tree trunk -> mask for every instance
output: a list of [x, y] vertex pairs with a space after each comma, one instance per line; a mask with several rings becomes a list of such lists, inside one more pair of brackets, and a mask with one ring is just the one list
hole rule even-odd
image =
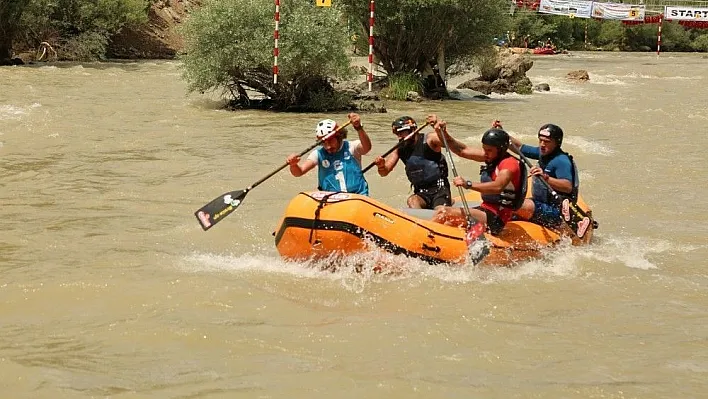
[[26, 6], [26, 0], [2, 0], [0, 3], [0, 65], [5, 65], [10, 64], [13, 53], [12, 48], [13, 41], [18, 28], [18, 22]]

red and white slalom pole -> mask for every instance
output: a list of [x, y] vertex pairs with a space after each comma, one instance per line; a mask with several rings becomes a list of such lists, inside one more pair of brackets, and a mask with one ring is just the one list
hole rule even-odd
[[278, 67], [279, 45], [278, 43], [279, 39], [279, 32], [280, 10], [280, 0], [275, 0], [275, 13], [274, 18], [275, 22], [274, 37], [274, 47], [273, 54], [274, 58], [273, 69], [273, 80], [274, 84], [277, 84], [278, 76]]
[[368, 90], [372, 92], [373, 72], [373, 48], [374, 40], [373, 36], [374, 22], [374, 16], [375, 4], [374, 0], [370, 0], [370, 5], [369, 31], [369, 53], [368, 55], [369, 69], [367, 77], [368, 85]]
[[657, 56], [660, 56], [661, 38], [662, 27], [664, 15], [660, 13], [659, 17], [658, 30], [657, 49]]

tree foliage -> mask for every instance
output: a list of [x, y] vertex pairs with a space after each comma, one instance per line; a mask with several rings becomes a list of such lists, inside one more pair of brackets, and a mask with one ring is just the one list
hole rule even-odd
[[12, 56], [12, 45], [18, 30], [18, 22], [26, 6], [26, 0], [2, 0], [0, 3], [0, 65], [8, 61]]
[[[656, 50], [658, 24], [623, 25], [620, 21], [574, 18], [520, 11], [512, 17], [511, 33], [514, 38], [511, 46], [522, 46], [524, 37], [528, 35], [530, 47], [534, 47], [539, 41], [544, 42], [549, 38], [560, 48], [574, 50], [593, 49], [632, 51], [641, 51]], [[708, 43], [708, 30], [686, 29], [677, 23], [664, 21], [662, 32], [662, 51], [706, 51], [704, 43]], [[587, 28], [588, 43], [585, 43], [585, 34]]]
[[[1, 0], [0, 8], [0, 42], [9, 41], [9, 48], [4, 51], [11, 52], [12, 46], [18, 42], [26, 47], [35, 48], [42, 42], [47, 42], [56, 49], [62, 59], [90, 59], [103, 58], [110, 37], [120, 31], [124, 26], [145, 23], [150, 0]], [[3, 50], [0, 43], [0, 59]]]
[[346, 77], [350, 73], [349, 60], [344, 50], [348, 43], [347, 31], [341, 27], [342, 14], [338, 8], [316, 7], [311, 0], [290, 0], [283, 2], [281, 8], [279, 72], [278, 83], [273, 83], [272, 69], [273, 59], [274, 3], [258, 0], [213, 0], [192, 14], [182, 27], [185, 40], [185, 54], [181, 56], [183, 63], [183, 75], [188, 84], [188, 90], [201, 92], [222, 89], [238, 103], [248, 103], [251, 99], [246, 89], [252, 89], [272, 100], [272, 106], [278, 109], [287, 109], [297, 106], [301, 109], [318, 109], [322, 107], [322, 92], [334, 94], [327, 77]]
[[[374, 37], [374, 54], [388, 74], [400, 72], [412, 72], [421, 73], [425, 70], [428, 63], [434, 64], [440, 49], [444, 54], [446, 65], [468, 60], [474, 53], [492, 44], [492, 38], [506, 31], [508, 19], [509, 2], [505, 0], [389, 0], [376, 2]], [[348, 15], [358, 21], [359, 34], [367, 38], [369, 27], [369, 0], [342, 0]]]

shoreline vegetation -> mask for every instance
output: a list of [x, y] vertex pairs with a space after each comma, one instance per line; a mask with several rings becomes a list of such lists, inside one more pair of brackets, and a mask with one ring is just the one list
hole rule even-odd
[[[655, 24], [624, 25], [619, 21], [585, 20], [520, 11], [510, 16], [507, 0], [430, 0], [430, 5], [414, 0], [401, 0], [399, 4], [377, 3], [374, 53], [378, 66], [371, 93], [365, 80], [369, 65], [352, 64], [350, 60], [368, 54], [368, 0], [338, 0], [336, 7], [314, 7], [310, 0], [290, 0], [281, 7], [279, 81], [273, 82], [273, 5], [269, 2], [255, 5], [245, 0], [108, 0], [99, 4], [90, 0], [3, 0], [0, 11], [0, 65], [16, 65], [60, 61], [111, 61], [146, 59], [180, 59], [189, 91], [220, 91], [231, 109], [256, 108], [298, 112], [346, 110], [386, 112], [380, 100], [454, 99], [445, 83], [454, 75], [474, 71], [481, 77], [457, 86], [479, 91], [483, 94], [513, 92], [529, 94], [534, 90], [525, 74], [533, 64], [525, 54], [510, 57], [508, 52], [527, 53], [523, 48], [541, 47], [550, 41], [558, 51], [656, 51], [657, 28]], [[662, 51], [708, 52], [708, 30], [686, 28], [676, 23], [663, 22]], [[482, 16], [483, 23], [470, 24], [459, 9]], [[509, 50], [493, 51], [501, 41]], [[442, 36], [431, 32], [449, 32]]]

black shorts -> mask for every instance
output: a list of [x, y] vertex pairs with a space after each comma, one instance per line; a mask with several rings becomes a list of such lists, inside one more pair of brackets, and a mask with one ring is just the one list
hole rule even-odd
[[472, 208], [482, 211], [486, 214], [487, 218], [487, 228], [492, 235], [497, 235], [501, 232], [505, 225], [505, 224], [499, 216], [493, 212], [487, 209], [480, 206]]
[[414, 188], [414, 194], [422, 198], [425, 202], [425, 209], [433, 209], [438, 206], [452, 206], [451, 192], [449, 186], [434, 186], [429, 188]]

